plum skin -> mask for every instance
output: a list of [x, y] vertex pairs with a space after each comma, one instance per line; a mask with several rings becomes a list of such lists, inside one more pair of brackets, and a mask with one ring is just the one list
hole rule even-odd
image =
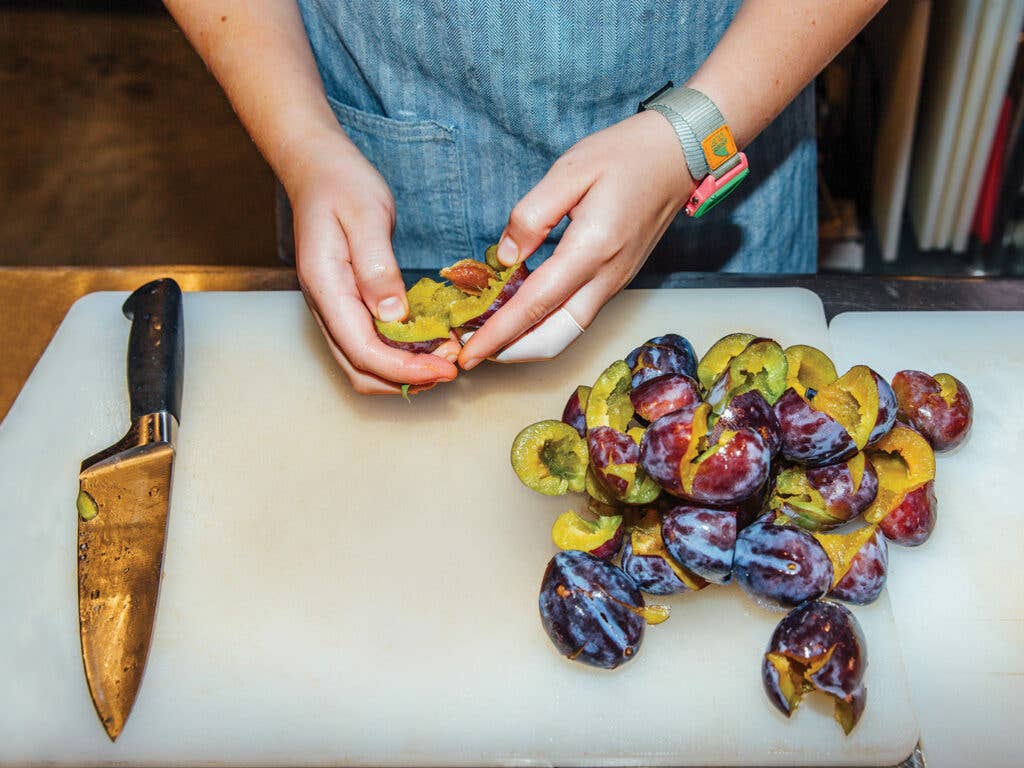
[[774, 405], [774, 411], [780, 426], [782, 439], [781, 454], [788, 460], [810, 466], [820, 466], [837, 463], [851, 458], [858, 451], [856, 443], [844, 427], [825, 413], [816, 410], [790, 387]]
[[612, 670], [636, 657], [642, 644], [645, 622], [636, 609], [645, 607], [644, 599], [635, 583], [619, 569], [587, 553], [571, 550], [557, 553], [548, 564], [541, 583], [539, 607], [542, 624], [552, 642], [562, 655], [589, 665]]
[[640, 447], [628, 434], [610, 427], [592, 427], [587, 434], [588, 449], [591, 465], [598, 476], [612, 491], [621, 496], [627, 492], [629, 484], [626, 479], [605, 471], [612, 465], [637, 465], [639, 461]]
[[460, 333], [477, 330], [507, 302], [518, 290], [531, 272], [523, 261], [512, 273], [490, 305], [481, 314], [466, 321], [458, 329]]
[[776, 655], [785, 657], [805, 668], [831, 651], [827, 661], [809, 677], [809, 682], [817, 689], [835, 698], [837, 710], [843, 705], [850, 709], [850, 724], [844, 727], [848, 733], [859, 719], [866, 702], [866, 689], [863, 683], [864, 674], [868, 663], [867, 648], [861, 627], [851, 612], [840, 604], [826, 600], [814, 600], [805, 603], [789, 612], [778, 624], [769, 641], [762, 662], [762, 682], [768, 698], [779, 711], [789, 717], [802, 700], [802, 690], [798, 691], [792, 700], [787, 699], [781, 685], [779, 670], [771, 663], [770, 656]]
[[692, 377], [682, 374], [664, 374], [647, 380], [632, 389], [630, 398], [637, 416], [645, 422], [650, 423], [667, 414], [681, 409], [695, 406], [700, 403], [699, 385]]
[[696, 379], [697, 358], [692, 344], [685, 338], [677, 334], [669, 333], [650, 339], [634, 349], [626, 356], [625, 361], [633, 374], [631, 383], [634, 388], [647, 381], [665, 374], [681, 374]]
[[780, 451], [782, 440], [781, 427], [772, 407], [758, 390], [751, 390], [734, 397], [730, 400], [713, 427], [711, 434], [712, 441], [717, 441], [719, 435], [726, 430], [749, 429], [759, 434], [765, 441], [772, 457]]
[[857, 605], [866, 605], [875, 601], [881, 593], [887, 580], [888, 549], [885, 536], [876, 530], [852, 559], [846, 573], [830, 591], [829, 596]]
[[751, 524], [738, 534], [733, 559], [733, 576], [743, 589], [757, 601], [769, 607], [792, 607], [809, 600], [823, 597], [831, 588], [834, 574], [832, 563], [823, 547], [810, 533], [794, 525], [777, 525], [772, 519], [761, 519]]
[[686, 505], [675, 505], [662, 514], [662, 536], [667, 552], [683, 567], [710, 582], [724, 584], [730, 580], [737, 532], [737, 511], [733, 509], [719, 509]]
[[929, 538], [936, 524], [937, 516], [937, 501], [934, 491], [934, 481], [929, 481], [923, 485], [907, 493], [901, 502], [879, 522], [879, 529], [892, 543], [908, 547], [920, 546]]
[[650, 555], [636, 554], [633, 549], [631, 536], [626, 535], [622, 548], [621, 567], [625, 574], [630, 577], [641, 591], [656, 595], [670, 595], [689, 591], [689, 587], [680, 580], [667, 561], [661, 555]]
[[561, 419], [564, 423], [568, 424], [577, 430], [581, 437], [586, 437], [586, 431], [585, 408], [580, 399], [578, 386], [569, 397], [563, 410]]

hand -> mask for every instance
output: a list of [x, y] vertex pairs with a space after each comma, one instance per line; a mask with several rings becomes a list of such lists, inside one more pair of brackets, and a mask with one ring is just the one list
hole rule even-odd
[[516, 294], [475, 333], [459, 354], [460, 365], [467, 370], [494, 354], [563, 305], [583, 328], [588, 327], [603, 305], [632, 279], [694, 189], [676, 134], [665, 118], [654, 112], [643, 112], [583, 139], [559, 158], [541, 181], [514, 207], [499, 244], [498, 259], [508, 266], [529, 257], [565, 215], [572, 219], [552, 256], [528, 277]]
[[297, 272], [306, 300], [329, 345], [331, 352], [357, 392], [364, 394], [398, 394], [401, 384], [411, 384], [413, 393], [456, 377], [455, 361], [460, 347], [454, 337], [431, 354], [413, 354], [387, 346], [378, 338], [372, 317], [387, 321], [404, 319], [409, 314], [404, 285], [392, 251], [391, 236], [395, 221], [394, 200], [384, 179], [341, 131], [324, 138], [304, 142], [302, 159], [290, 164], [284, 183], [293, 208]]

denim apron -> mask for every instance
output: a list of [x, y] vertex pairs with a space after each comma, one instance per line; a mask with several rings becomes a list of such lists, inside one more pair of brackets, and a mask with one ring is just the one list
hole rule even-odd
[[[638, 102], [670, 79], [681, 85], [707, 57], [734, 16], [741, 0], [599, 0], [582, 2], [526, 0], [298, 0], [329, 102], [346, 133], [388, 181], [397, 205], [394, 251], [402, 268], [436, 269], [461, 258], [478, 257], [501, 232], [513, 206], [573, 143], [636, 112]], [[809, 272], [816, 269], [816, 157], [813, 94], [809, 87], [747, 150], [752, 175], [731, 198], [700, 220], [678, 217], [646, 265], [645, 271]], [[531, 266], [551, 253], [564, 227], [564, 221], [531, 260]]]

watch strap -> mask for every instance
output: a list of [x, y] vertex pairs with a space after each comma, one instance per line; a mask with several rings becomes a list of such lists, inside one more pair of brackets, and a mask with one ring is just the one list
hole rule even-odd
[[678, 136], [691, 176], [698, 181], [710, 175], [719, 180], [735, 167], [739, 161], [737, 148], [723, 116], [711, 99], [695, 89], [684, 87], [664, 89], [643, 104], [645, 108], [657, 111], [669, 121]]

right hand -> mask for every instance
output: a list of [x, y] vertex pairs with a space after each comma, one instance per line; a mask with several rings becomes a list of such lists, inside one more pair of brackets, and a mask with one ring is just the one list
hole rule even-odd
[[357, 392], [364, 394], [399, 394], [401, 384], [410, 384], [413, 393], [457, 376], [458, 341], [454, 337], [431, 354], [413, 354], [390, 347], [379, 339], [372, 318], [388, 321], [404, 319], [408, 313], [404, 284], [390, 244], [395, 221], [394, 200], [385, 180], [341, 131], [321, 139], [305, 140], [301, 155], [281, 178], [293, 209], [297, 272], [304, 295], [330, 347], [331, 352]]

